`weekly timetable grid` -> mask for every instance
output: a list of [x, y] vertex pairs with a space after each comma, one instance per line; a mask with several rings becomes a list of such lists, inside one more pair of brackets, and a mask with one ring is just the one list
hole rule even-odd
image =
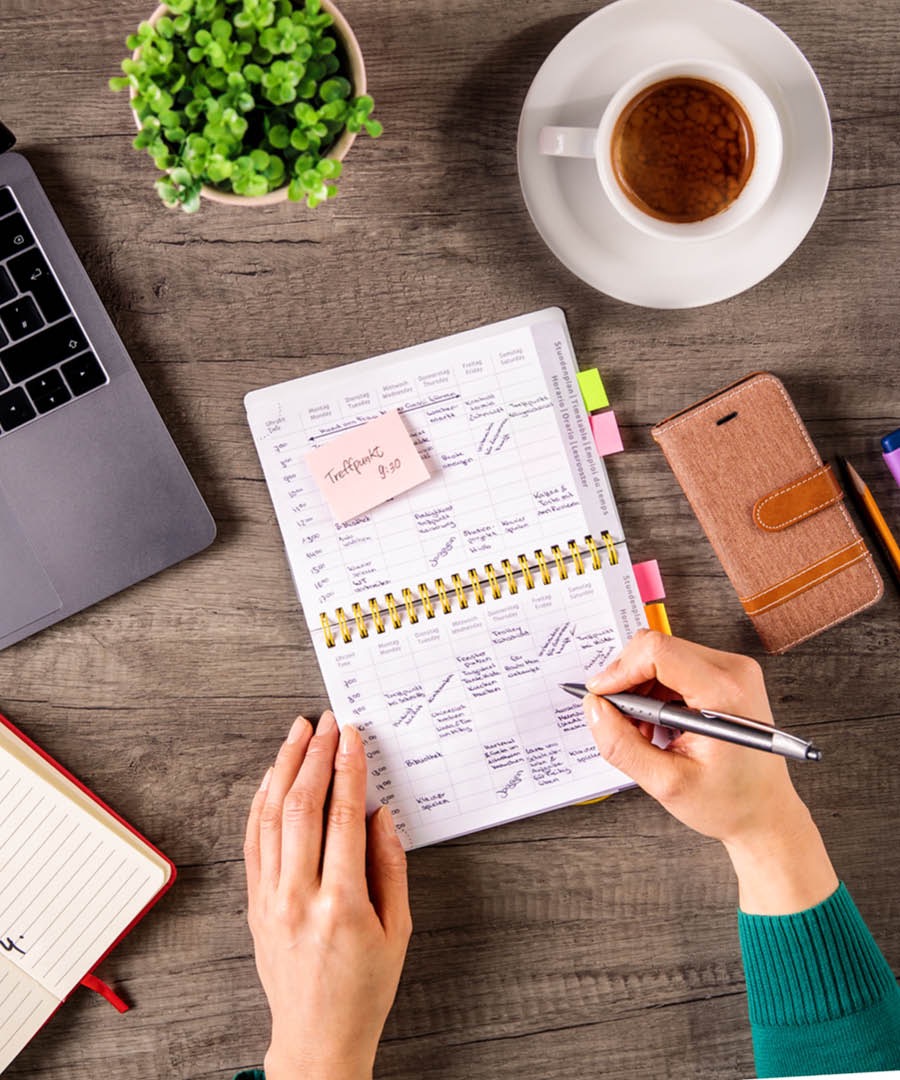
[[[594, 446], [576, 379], [576, 367], [562, 311], [549, 310], [254, 392], [246, 397], [247, 412], [335, 716], [360, 730], [370, 764], [369, 805], [389, 804], [406, 846], [419, 846], [620, 788], [630, 781], [598, 757], [578, 704], [557, 687], [600, 667], [645, 622], [604, 466]], [[346, 523], [336, 523], [304, 460], [306, 453], [394, 408], [398, 410], [430, 475], [424, 483]], [[608, 544], [619, 560], [611, 566]]]

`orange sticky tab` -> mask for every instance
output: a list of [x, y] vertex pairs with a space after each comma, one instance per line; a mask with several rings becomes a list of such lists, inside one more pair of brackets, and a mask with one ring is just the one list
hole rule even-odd
[[305, 460], [336, 521], [342, 524], [429, 479], [429, 474], [398, 411], [392, 410], [377, 419], [348, 431], [307, 454]]
[[672, 632], [665, 606], [660, 602], [645, 604], [644, 608], [649, 628], [671, 636]]

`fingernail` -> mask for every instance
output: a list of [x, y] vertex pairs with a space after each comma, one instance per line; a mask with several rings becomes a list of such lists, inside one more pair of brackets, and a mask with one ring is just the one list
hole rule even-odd
[[308, 722], [304, 717], [298, 716], [292, 725], [287, 738], [287, 743], [297, 743], [305, 733], [308, 726]]
[[593, 693], [601, 689], [607, 679], [604, 674], [600, 673], [592, 676], [588, 678], [585, 685]]
[[330, 733], [336, 725], [336, 721], [332, 710], [326, 710], [320, 717], [316, 730], [316, 734], [321, 735]]
[[397, 836], [397, 833], [393, 814], [389, 808], [385, 806], [379, 810], [380, 820], [379, 824], [387, 836]]
[[342, 754], [351, 754], [357, 748], [359, 741], [359, 734], [355, 728], [351, 725], [347, 725], [341, 730], [339, 749]]
[[584, 709], [587, 722], [589, 726], [593, 727], [599, 724], [602, 719], [599, 702], [594, 698], [584, 698]]
[[264, 792], [268, 789], [271, 777], [274, 769], [270, 767], [265, 774], [261, 784], [259, 790]]

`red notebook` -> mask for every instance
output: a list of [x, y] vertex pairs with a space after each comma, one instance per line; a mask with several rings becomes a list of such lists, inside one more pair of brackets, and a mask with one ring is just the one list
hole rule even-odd
[[175, 881], [175, 867], [168, 859], [46, 753], [0, 715], [0, 1072], [7, 1066], [81, 982], [107, 996], [122, 1011], [126, 1007], [90, 973]]

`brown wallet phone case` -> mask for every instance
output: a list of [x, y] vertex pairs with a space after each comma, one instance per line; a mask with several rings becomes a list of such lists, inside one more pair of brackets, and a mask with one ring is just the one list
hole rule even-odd
[[884, 587], [868, 550], [843, 505], [843, 493], [829, 465], [824, 465], [780, 380], [768, 372], [752, 374], [663, 421], [652, 430], [767, 651], [778, 654], [878, 601]]

